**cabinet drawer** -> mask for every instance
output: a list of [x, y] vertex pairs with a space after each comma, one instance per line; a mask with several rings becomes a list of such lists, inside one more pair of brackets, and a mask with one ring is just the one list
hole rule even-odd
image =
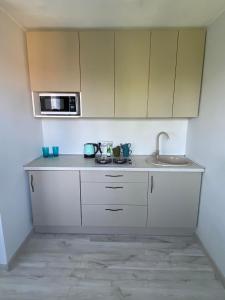
[[123, 204], [130, 205], [134, 204], [135, 205], [147, 205], [147, 190], [148, 186], [147, 183], [102, 183], [82, 182], [81, 187], [81, 198], [82, 204], [119, 204], [117, 205]]
[[129, 172], [111, 171], [81, 171], [81, 181], [84, 182], [137, 182], [135, 183], [140, 182], [147, 183], [148, 181], [148, 173], [146, 172], [138, 172], [134, 171]]
[[145, 227], [147, 219], [147, 206], [137, 206], [115, 205], [82, 205], [83, 226], [91, 226], [114, 227]]

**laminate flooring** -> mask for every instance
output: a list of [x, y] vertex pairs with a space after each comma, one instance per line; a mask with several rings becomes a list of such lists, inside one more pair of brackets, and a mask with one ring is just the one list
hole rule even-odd
[[206, 257], [197, 241], [194, 237], [147, 237], [106, 235], [72, 235], [34, 234], [27, 244], [24, 250], [15, 261], [15, 265], [11, 271], [0, 271], [0, 300], [7, 300], [104, 300], [216, 300], [225, 300], [225, 291], [221, 283], [216, 277], [207, 257]]

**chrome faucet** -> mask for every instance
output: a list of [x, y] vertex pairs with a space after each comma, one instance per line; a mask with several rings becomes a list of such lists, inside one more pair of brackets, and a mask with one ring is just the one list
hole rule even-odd
[[161, 135], [165, 135], [168, 139], [170, 138], [167, 132], [162, 131], [161, 133], [160, 131], [157, 135], [156, 140], [156, 151], [155, 152], [156, 158], [158, 158], [160, 154], [159, 147], [159, 140]]

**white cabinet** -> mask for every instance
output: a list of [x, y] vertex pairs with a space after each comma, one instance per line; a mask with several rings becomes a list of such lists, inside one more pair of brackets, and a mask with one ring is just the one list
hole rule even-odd
[[149, 174], [149, 187], [148, 210], [148, 227], [154, 228], [177, 229], [188, 229], [195, 228], [197, 224], [199, 201], [201, 181], [201, 173], [196, 173], [166, 172], [153, 172]]
[[62, 227], [69, 226], [81, 226], [80, 194], [79, 172], [75, 171], [30, 171], [29, 173], [33, 218], [33, 222], [34, 226], [43, 226], [47, 227], [52, 226], [58, 226]]

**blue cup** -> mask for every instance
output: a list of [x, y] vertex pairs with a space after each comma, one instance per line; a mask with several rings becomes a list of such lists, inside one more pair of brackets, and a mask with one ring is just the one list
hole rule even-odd
[[131, 144], [129, 143], [125, 143], [127, 144], [121, 144], [122, 154], [123, 152], [123, 157], [124, 157], [128, 158], [131, 154], [132, 153], [131, 148]]
[[42, 147], [43, 158], [44, 157], [46, 157], [44, 158], [49, 157], [49, 147]]
[[59, 147], [57, 146], [53, 146], [52, 148], [53, 156], [55, 157], [59, 156]]

